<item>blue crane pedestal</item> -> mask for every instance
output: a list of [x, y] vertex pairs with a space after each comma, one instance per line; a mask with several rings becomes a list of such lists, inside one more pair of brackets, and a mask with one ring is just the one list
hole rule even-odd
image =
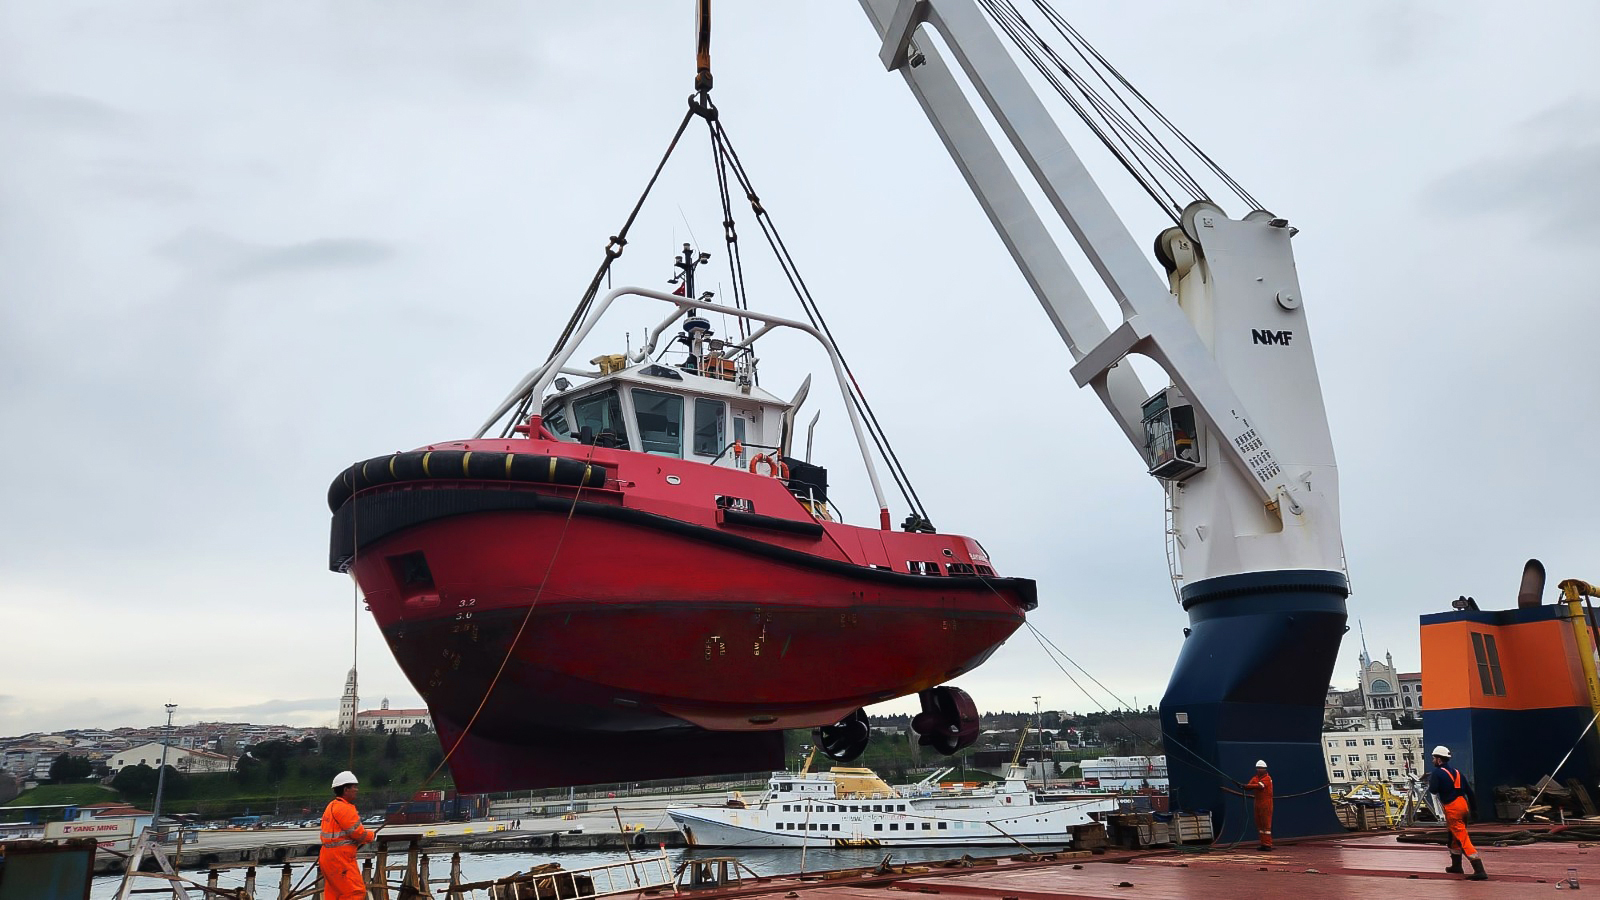
[[1272, 830], [1275, 838], [1342, 833], [1343, 829], [1332, 810], [1322, 743], [1325, 701], [1342, 635], [1346, 632], [1348, 581], [1342, 573], [1316, 570], [1289, 570], [1214, 577], [1183, 587], [1181, 600], [1190, 617], [1190, 629], [1160, 707], [1174, 810], [1211, 812], [1218, 844], [1257, 838], [1251, 800], [1223, 791], [1248, 781], [1259, 758], [1268, 762], [1276, 796]]

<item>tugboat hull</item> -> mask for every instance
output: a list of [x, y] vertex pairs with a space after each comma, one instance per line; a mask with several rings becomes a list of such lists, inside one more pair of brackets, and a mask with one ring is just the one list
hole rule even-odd
[[[395, 484], [354, 496], [335, 520], [335, 558], [347, 541], [349, 565], [395, 657], [434, 715], [459, 788], [474, 792], [776, 768], [782, 765], [781, 730], [832, 724], [862, 706], [932, 688], [981, 664], [1021, 623], [1034, 598], [1031, 580], [914, 575], [852, 563], [839, 535], [771, 538], [757, 529], [698, 523], [523, 485], [429, 485], [425, 489]], [[820, 545], [817, 553], [794, 548], [809, 541]]]

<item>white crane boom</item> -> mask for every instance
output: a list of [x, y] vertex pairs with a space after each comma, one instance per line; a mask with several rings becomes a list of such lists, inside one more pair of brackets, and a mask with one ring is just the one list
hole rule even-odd
[[[1348, 615], [1336, 467], [1286, 221], [1260, 209], [1233, 220], [1208, 200], [1196, 200], [1155, 242], [1166, 283], [1125, 227], [974, 0], [860, 0], [882, 42], [881, 61], [902, 75], [1074, 357], [1073, 380], [1093, 388], [1167, 493], [1175, 582], [1191, 625], [1160, 708], [1175, 809], [1211, 809], [1219, 832], [1233, 805], [1223, 793], [1225, 780], [1243, 780], [1258, 758], [1271, 758], [1280, 791], [1299, 802], [1281, 805], [1273, 829], [1280, 837], [1327, 833], [1338, 829], [1325, 793], [1320, 734], [1323, 700]], [[950, 56], [1119, 306], [1123, 321], [1108, 327], [1072, 270], [928, 28], [937, 32]], [[1124, 360], [1132, 354], [1147, 357], [1164, 371], [1174, 385], [1150, 394]], [[1207, 466], [1208, 454], [1227, 464]]]

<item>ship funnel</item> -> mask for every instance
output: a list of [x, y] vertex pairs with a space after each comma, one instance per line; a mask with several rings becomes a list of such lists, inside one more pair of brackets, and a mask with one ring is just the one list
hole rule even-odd
[[782, 419], [782, 429], [780, 443], [780, 455], [785, 456], [790, 456], [794, 429], [795, 417], [808, 395], [811, 383], [811, 377], [808, 373], [784, 413]]
[[1518, 594], [1518, 608], [1534, 607], [1540, 605], [1545, 587], [1546, 581], [1546, 573], [1542, 562], [1536, 559], [1529, 559], [1525, 565]]

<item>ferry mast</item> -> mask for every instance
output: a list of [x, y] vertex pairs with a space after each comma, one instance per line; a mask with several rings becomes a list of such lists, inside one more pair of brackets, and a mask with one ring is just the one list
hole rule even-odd
[[[1191, 624], [1160, 708], [1175, 805], [1245, 813], [1222, 792], [1228, 778], [1243, 778], [1258, 757], [1269, 758], [1283, 795], [1274, 826], [1280, 837], [1338, 832], [1328, 796], [1320, 738], [1325, 694], [1345, 626], [1347, 586], [1339, 519], [1337, 470], [1291, 245], [1295, 231], [1284, 218], [1258, 208], [1234, 219], [1207, 198], [1189, 202], [1155, 241], [1164, 279], [1108, 202], [975, 0], [860, 0], [881, 40], [884, 66], [902, 75], [1071, 353], [1076, 384], [1093, 389], [1166, 493], [1173, 581]], [[1065, 225], [1122, 312], [1122, 321], [1109, 326], [1096, 310], [1044, 223], [1052, 213]], [[1045, 213], [1034, 207], [953, 73], [959, 67], [1049, 203]], [[1152, 392], [1123, 359], [1140, 355], [1159, 366], [1171, 383]], [[950, 54], [926, 37], [927, 28], [937, 32]]]

